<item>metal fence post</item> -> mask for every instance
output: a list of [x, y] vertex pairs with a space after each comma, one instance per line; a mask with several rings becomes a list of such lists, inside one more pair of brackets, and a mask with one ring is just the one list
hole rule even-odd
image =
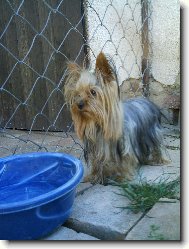
[[150, 71], [149, 66], [149, 33], [148, 35], [149, 29], [149, 21], [148, 11], [149, 5], [148, 0], [141, 0], [141, 4], [142, 8], [141, 10], [142, 24], [142, 82], [143, 86], [142, 91], [143, 89], [143, 94], [145, 97], [149, 97], [150, 93], [149, 84]]

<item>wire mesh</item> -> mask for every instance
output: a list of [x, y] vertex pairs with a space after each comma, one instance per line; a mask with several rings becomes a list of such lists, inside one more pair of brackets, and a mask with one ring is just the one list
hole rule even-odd
[[149, 95], [150, 60], [152, 53], [150, 31], [152, 27], [151, 17], [152, 13], [150, 0], [109, 0], [105, 1], [93, 0], [80, 1], [76, 0], [58, 0], [54, 1], [48, 0], [0, 0], [1, 11], [0, 24], [0, 53], [1, 57], [0, 66], [0, 157], [34, 151], [43, 151], [66, 152], [83, 159], [83, 149], [74, 132], [71, 117], [64, 101], [63, 86], [66, 73], [66, 63], [70, 60], [87, 65], [92, 69], [95, 63], [95, 58], [101, 50], [110, 55], [116, 64], [120, 85], [125, 85], [128, 96]]

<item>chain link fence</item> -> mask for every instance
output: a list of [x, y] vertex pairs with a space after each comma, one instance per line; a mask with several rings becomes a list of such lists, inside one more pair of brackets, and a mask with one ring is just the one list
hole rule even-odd
[[132, 96], [142, 95], [149, 96], [149, 80], [151, 69], [150, 59], [152, 54], [151, 42], [152, 12], [150, 0], [109, 0], [105, 1], [93, 0], [55, 0], [0, 0], [1, 13], [0, 18], [0, 133], [0, 157], [34, 151], [48, 151], [69, 153], [83, 159], [83, 149], [74, 132], [70, 115], [64, 101], [63, 88], [66, 71], [66, 63], [70, 60], [94, 69], [95, 59], [101, 50], [110, 55], [115, 62], [121, 86], [125, 82]]

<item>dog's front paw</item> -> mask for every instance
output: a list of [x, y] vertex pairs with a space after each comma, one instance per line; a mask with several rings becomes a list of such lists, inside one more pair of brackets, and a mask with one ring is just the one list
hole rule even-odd
[[91, 182], [91, 175], [88, 175], [84, 177], [82, 181], [83, 183], [90, 182]]
[[82, 182], [84, 183], [89, 182], [94, 185], [97, 184], [104, 184], [104, 180], [102, 179], [97, 175], [90, 174], [86, 176], [85, 176]]
[[161, 158], [158, 160], [154, 161], [150, 160], [152, 161], [149, 160], [147, 164], [147, 165], [156, 166], [161, 166], [171, 164], [171, 160], [166, 159], [162, 158]]

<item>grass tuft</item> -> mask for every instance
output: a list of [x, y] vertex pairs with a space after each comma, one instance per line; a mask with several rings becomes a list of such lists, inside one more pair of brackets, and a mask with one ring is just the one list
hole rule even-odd
[[120, 208], [127, 209], [128, 209], [135, 213], [141, 212], [139, 211], [145, 212], [152, 208], [155, 203], [161, 198], [178, 199], [177, 194], [179, 190], [180, 186], [180, 180], [179, 178], [175, 180], [170, 182], [165, 181], [163, 182], [155, 183], [141, 182], [140, 185], [126, 182], [122, 183], [114, 183], [113, 185], [119, 186], [122, 190], [122, 192], [120, 195], [126, 196], [130, 201], [130, 204], [126, 207], [122, 207]]

